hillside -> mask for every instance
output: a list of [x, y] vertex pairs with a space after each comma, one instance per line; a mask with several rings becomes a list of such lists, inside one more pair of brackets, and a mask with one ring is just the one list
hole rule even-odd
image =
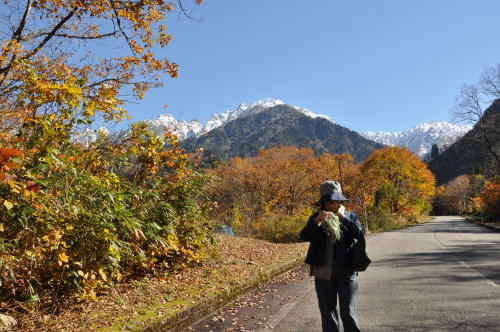
[[283, 104], [268, 108], [239, 117], [197, 138], [191, 138], [183, 142], [182, 146], [189, 151], [193, 151], [198, 148], [202, 148], [207, 152], [214, 155], [223, 160], [228, 160], [236, 156], [245, 157], [256, 155], [259, 149], [267, 149], [278, 145], [295, 146], [312, 149], [318, 154], [327, 152], [333, 154], [350, 153], [355, 161], [359, 162], [370, 154], [374, 150], [384, 146], [364, 138], [356, 132], [336, 124], [322, 117], [311, 118], [293, 107]]
[[[471, 169], [478, 169], [484, 171], [487, 175], [498, 174], [499, 170], [499, 165], [486, 144], [480, 123], [477, 123], [470, 131], [430, 162], [430, 169], [436, 176], [438, 184], [443, 184], [460, 175], [469, 173]], [[486, 132], [492, 143], [497, 155], [500, 155], [500, 100], [496, 100], [484, 113], [483, 118], [485, 124]]]

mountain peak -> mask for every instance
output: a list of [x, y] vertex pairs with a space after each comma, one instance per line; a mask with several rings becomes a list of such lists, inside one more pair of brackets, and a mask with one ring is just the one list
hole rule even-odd
[[386, 145], [395, 146], [402, 146], [407, 147], [412, 151], [422, 157], [429, 153], [433, 144], [437, 144], [441, 151], [449, 146], [473, 127], [469, 125], [455, 125], [446, 121], [435, 121], [431, 122], [425, 122], [419, 123], [412, 127], [403, 131], [397, 132], [373, 132], [367, 131], [359, 133], [367, 138]]
[[[212, 115], [203, 129], [203, 132], [208, 132], [227, 123], [228, 122], [236, 119], [239, 117], [244, 116], [248, 114], [266, 109], [271, 108], [278, 105], [286, 105], [286, 103], [279, 99], [269, 98], [256, 101], [249, 105], [247, 104], [241, 104], [236, 108], [227, 110], [220, 114], [214, 114]], [[299, 107], [289, 105], [289, 106], [306, 115], [312, 118], [320, 117], [332, 121], [329, 117], [325, 115], [313, 113], [307, 109]]]

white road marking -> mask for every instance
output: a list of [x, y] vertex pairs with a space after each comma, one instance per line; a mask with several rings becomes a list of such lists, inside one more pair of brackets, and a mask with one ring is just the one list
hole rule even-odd
[[433, 236], [434, 238], [442, 248], [446, 250], [453, 256], [454, 256], [459, 263], [460, 264], [476, 272], [485, 279], [486, 279], [486, 283], [493, 287], [497, 287], [500, 286], [499, 284], [498, 284], [494, 281], [490, 279], [481, 272], [461, 259], [450, 251], [437, 237], [435, 232], [433, 230]]

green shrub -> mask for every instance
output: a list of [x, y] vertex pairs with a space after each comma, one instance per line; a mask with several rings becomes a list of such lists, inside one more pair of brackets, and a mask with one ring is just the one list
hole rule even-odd
[[258, 222], [254, 223], [253, 228], [254, 236], [258, 238], [273, 242], [285, 243], [296, 242], [300, 242], [299, 233], [305, 225], [312, 211], [308, 209], [304, 209], [294, 216], [269, 214], [264, 217]]

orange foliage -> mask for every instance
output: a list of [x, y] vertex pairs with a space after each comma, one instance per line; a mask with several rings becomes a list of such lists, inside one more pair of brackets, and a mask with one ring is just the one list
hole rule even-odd
[[432, 173], [428, 170], [427, 165], [408, 149], [397, 147], [389, 147], [377, 150], [370, 156], [362, 162], [360, 169], [363, 180], [372, 188], [377, 188], [378, 193], [376, 198], [375, 204], [382, 204], [387, 206], [391, 212], [403, 214], [421, 211], [425, 208], [427, 203], [434, 193], [434, 187], [435, 179]]
[[8, 172], [16, 168], [17, 168], [18, 164], [11, 159], [22, 155], [22, 151], [15, 149], [0, 148], [0, 182], [5, 181], [9, 181], [14, 176], [6, 172]]
[[485, 211], [489, 216], [495, 219], [500, 219], [500, 177], [496, 177], [491, 180], [486, 182], [484, 187], [480, 195], [481, 200], [484, 205]]

